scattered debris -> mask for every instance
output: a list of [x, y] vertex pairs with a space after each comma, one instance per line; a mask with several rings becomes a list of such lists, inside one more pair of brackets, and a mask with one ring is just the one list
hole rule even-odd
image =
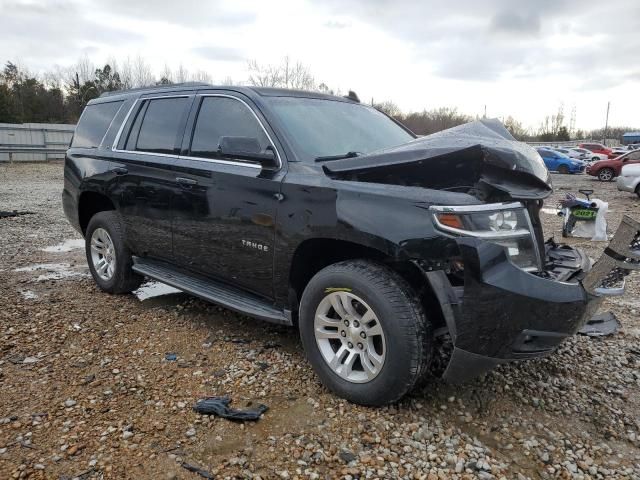
[[620, 326], [620, 324], [615, 315], [611, 312], [607, 312], [595, 315], [589, 320], [585, 324], [578, 332], [583, 335], [594, 337], [606, 336], [611, 335], [617, 332]]
[[25, 290], [20, 292], [24, 299], [29, 300], [38, 298], [38, 295], [31, 290]]
[[177, 359], [177, 355], [178, 354], [169, 352], [165, 354], [165, 360], [170, 361], [176, 361]]
[[193, 408], [197, 412], [203, 414], [213, 414], [230, 420], [239, 421], [257, 421], [268, 409], [267, 405], [259, 404], [254, 409], [239, 410], [228, 407], [231, 401], [229, 397], [210, 397], [199, 400]]
[[185, 462], [182, 462], [181, 465], [184, 468], [206, 479], [213, 479], [215, 478], [212, 474], [205, 470], [199, 467], [189, 464]]
[[354, 462], [357, 458], [355, 454], [350, 451], [346, 450], [340, 450], [339, 455], [340, 459], [346, 463]]
[[245, 338], [235, 337], [226, 337], [223, 339], [227, 342], [238, 344], [249, 344], [250, 340]]
[[14, 210], [12, 211], [0, 211], [0, 219], [4, 218], [15, 217], [24, 215], [28, 215], [35, 214], [35, 212], [25, 211], [20, 211]]

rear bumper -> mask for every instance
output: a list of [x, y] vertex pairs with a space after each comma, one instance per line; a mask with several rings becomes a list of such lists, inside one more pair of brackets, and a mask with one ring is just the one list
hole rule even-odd
[[[547, 242], [547, 270], [544, 277], [525, 272], [510, 262], [502, 247], [473, 238], [459, 238], [458, 242], [464, 263], [465, 279], [464, 287], [452, 287], [445, 272], [437, 271], [425, 273], [439, 299], [453, 345], [453, 351], [443, 377], [451, 382], [463, 382], [492, 369], [495, 365], [510, 361], [540, 357], [550, 354], [569, 336], [575, 334], [589, 317], [594, 314], [605, 295], [621, 294], [624, 289], [624, 276], [631, 269], [640, 269], [640, 224], [626, 217], [618, 232], [599, 261], [591, 269], [591, 262], [581, 251]], [[635, 242], [636, 247], [629, 247]]]
[[78, 206], [76, 200], [69, 190], [65, 188], [62, 193], [62, 202], [63, 210], [67, 219], [74, 228], [83, 235], [78, 216]]

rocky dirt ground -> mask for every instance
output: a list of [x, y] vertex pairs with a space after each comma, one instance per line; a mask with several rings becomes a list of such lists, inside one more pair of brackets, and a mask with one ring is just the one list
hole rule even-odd
[[[394, 406], [380, 409], [363, 408], [338, 399], [321, 386], [304, 358], [296, 331], [255, 321], [177, 293], [140, 300], [135, 295], [113, 296], [100, 292], [88, 274], [83, 251], [77, 233], [68, 225], [61, 210], [62, 164], [0, 165], [0, 210], [28, 210], [34, 214], [0, 220], [0, 478], [77, 478], [194, 479], [202, 477], [185, 469], [182, 462], [202, 468], [213, 478], [297, 478], [524, 479], [529, 478], [640, 479], [640, 317], [639, 276], [630, 277], [627, 296], [606, 301], [602, 309], [613, 311], [623, 324], [618, 334], [600, 339], [578, 336], [567, 341], [557, 353], [545, 359], [502, 366], [487, 376], [464, 386], [451, 386], [435, 380]], [[624, 212], [640, 219], [639, 198], [587, 177], [553, 175], [557, 191], [545, 204], [551, 208], [566, 191], [588, 186], [610, 204], [610, 231], [616, 227]], [[196, 414], [191, 407], [199, 397], [231, 395], [235, 407], [263, 403], [271, 407], [260, 421], [246, 424]], [[560, 218], [545, 213], [546, 235], [560, 237]], [[584, 240], [571, 240], [597, 257], [605, 245]], [[176, 361], [165, 360], [166, 353], [176, 353]]]

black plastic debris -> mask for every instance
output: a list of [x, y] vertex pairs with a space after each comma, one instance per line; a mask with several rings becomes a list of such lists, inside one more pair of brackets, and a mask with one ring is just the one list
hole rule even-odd
[[0, 211], [0, 219], [3, 218], [15, 217], [25, 215], [29, 215], [35, 213], [33, 212], [12, 210], [14, 211]]
[[189, 471], [190, 471], [197, 474], [202, 477], [208, 479], [213, 479], [215, 478], [212, 474], [205, 470], [199, 467], [189, 464], [185, 462], [181, 462], [181, 466]]
[[589, 320], [585, 324], [578, 332], [578, 333], [592, 337], [608, 336], [616, 333], [620, 327], [620, 323], [612, 312], [607, 312], [595, 315]]
[[202, 414], [219, 416], [234, 421], [255, 421], [259, 420], [260, 416], [268, 410], [267, 405], [259, 404], [254, 408], [244, 410], [240, 410], [229, 407], [231, 400], [229, 397], [209, 397], [204, 399], [199, 400], [193, 408], [197, 412]]

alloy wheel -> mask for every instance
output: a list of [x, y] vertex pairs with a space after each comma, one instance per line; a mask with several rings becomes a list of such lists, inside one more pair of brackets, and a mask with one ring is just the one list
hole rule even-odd
[[116, 266], [116, 257], [114, 244], [107, 230], [100, 228], [96, 228], [92, 234], [91, 239], [91, 258], [95, 271], [100, 278], [107, 281], [113, 277]]
[[329, 292], [319, 304], [316, 310], [314, 321], [314, 333], [317, 345], [325, 361], [335, 374], [352, 383], [365, 383], [374, 379], [381, 371], [385, 361], [386, 353], [386, 341], [382, 326], [375, 312], [362, 298], [350, 292], [344, 291]]

